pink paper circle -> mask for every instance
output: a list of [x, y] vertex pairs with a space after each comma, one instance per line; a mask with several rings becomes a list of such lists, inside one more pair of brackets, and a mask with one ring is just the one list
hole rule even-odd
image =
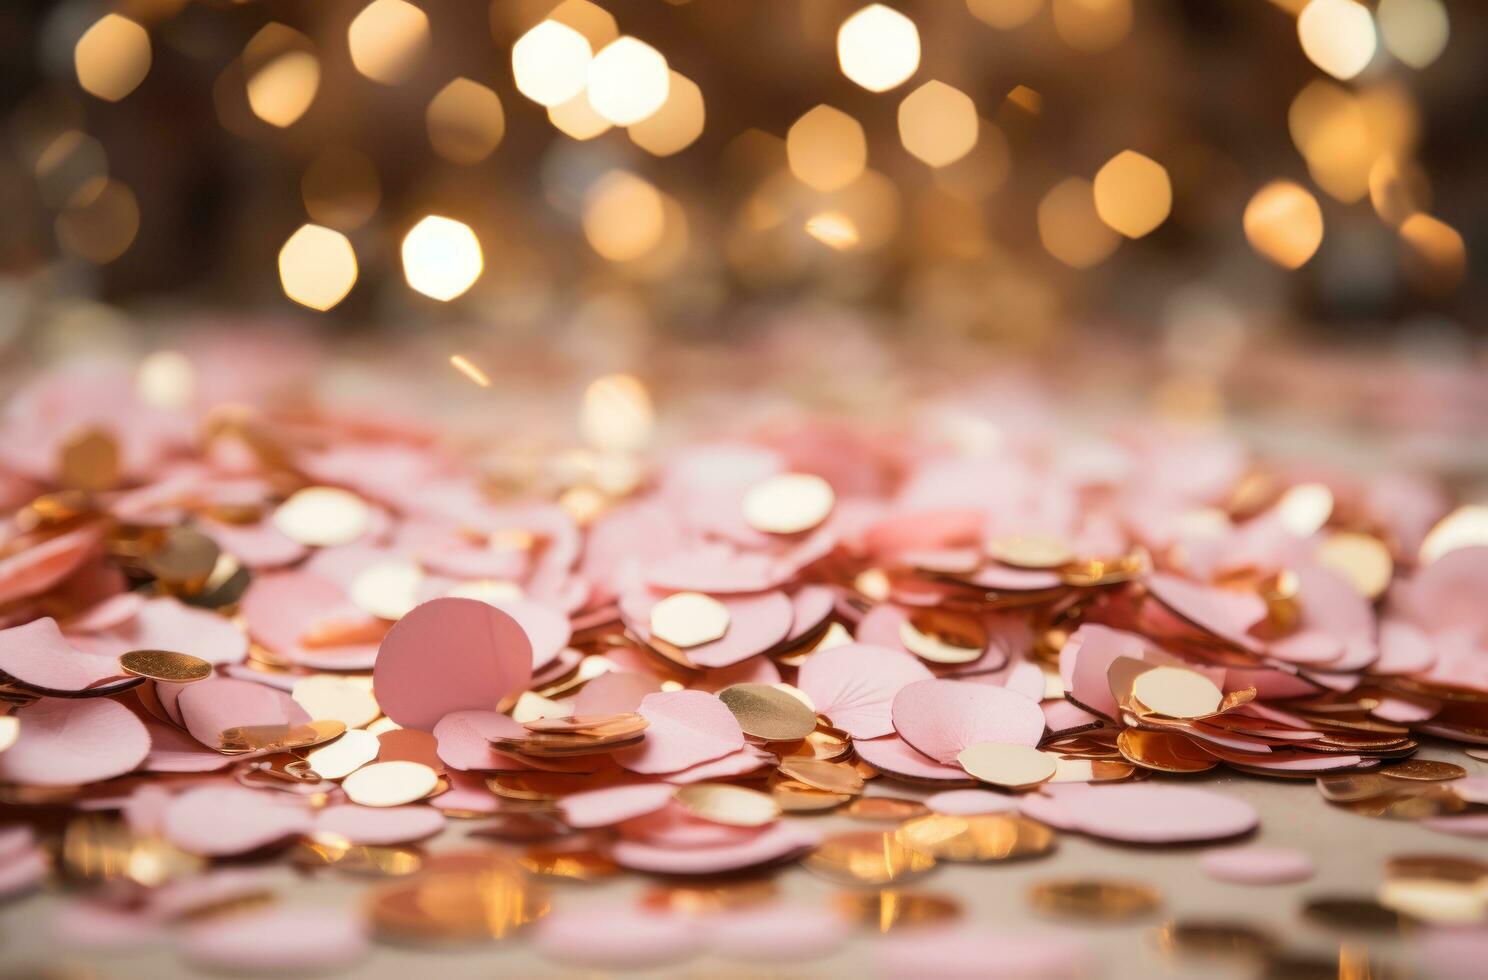
[[43, 698], [14, 712], [20, 723], [20, 735], [12, 746], [0, 754], [0, 781], [43, 786], [77, 785], [100, 781], [131, 772], [144, 761], [150, 749], [150, 738], [144, 723], [126, 707], [108, 698], [68, 699]]
[[367, 928], [356, 910], [343, 908], [276, 908], [224, 917], [190, 929], [183, 937], [179, 948], [186, 961], [199, 968], [232, 972], [268, 972], [300, 975], [348, 968], [366, 956], [370, 944]]
[[314, 720], [287, 692], [254, 682], [222, 677], [216, 677], [184, 686], [178, 693], [176, 703], [185, 726], [192, 736], [204, 745], [215, 750], [219, 746], [219, 733], [231, 727], [265, 725], [302, 724]]
[[1296, 849], [1255, 846], [1243, 846], [1205, 851], [1199, 860], [1201, 869], [1211, 877], [1236, 884], [1267, 885], [1299, 882], [1311, 878], [1314, 873], [1313, 861], [1305, 852]]
[[1072, 978], [1092, 974], [1094, 965], [1083, 943], [1068, 933], [1052, 934], [998, 933], [979, 928], [954, 927], [950, 929], [935, 928], [897, 933], [889, 937], [880, 948], [877, 960], [880, 976], [888, 980], [1024, 980], [1028, 978]]
[[917, 682], [904, 687], [895, 697], [892, 708], [894, 726], [900, 736], [922, 753], [944, 764], [954, 763], [958, 754], [970, 745], [986, 742], [1037, 746], [1044, 732], [1044, 717], [1038, 703], [1019, 693], [996, 686], [937, 679]]
[[1057, 796], [1080, 831], [1109, 839], [1145, 843], [1159, 843], [1206, 840], [1235, 836], [1253, 829], [1258, 824], [1258, 814], [1249, 803], [1205, 789], [1147, 783], [1121, 785], [1074, 785]]
[[345, 838], [355, 845], [391, 845], [420, 840], [436, 834], [444, 828], [446, 821], [443, 813], [429, 806], [415, 805], [388, 807], [370, 807], [353, 804], [342, 804], [328, 807], [318, 812], [315, 819], [315, 832], [329, 832]]
[[715, 874], [768, 864], [801, 853], [819, 843], [819, 834], [798, 824], [776, 823], [756, 831], [753, 835], [739, 842], [707, 847], [682, 848], [671, 844], [659, 845], [633, 840], [620, 840], [613, 845], [612, 856], [617, 863], [634, 870], [660, 874], [692, 875], [697, 874]]
[[925, 805], [934, 812], [952, 815], [970, 815], [1014, 811], [1018, 809], [1017, 797], [980, 789], [961, 789], [946, 791], [934, 794], [924, 800]]
[[822, 957], [831, 954], [845, 944], [851, 929], [843, 918], [820, 906], [779, 904], [762, 909], [741, 909], [710, 917], [703, 922], [711, 949], [715, 954], [734, 960], [769, 962], [791, 962]]
[[744, 737], [738, 722], [726, 706], [714, 695], [698, 691], [684, 690], [649, 694], [643, 698], [637, 710], [649, 722], [642, 742], [638, 745], [619, 750], [612, 755], [623, 768], [644, 774], [673, 773], [736, 751], [744, 746]]
[[888, 776], [896, 776], [918, 781], [931, 781], [970, 785], [974, 782], [960, 766], [948, 766], [935, 761], [917, 750], [900, 737], [891, 735], [886, 737], [853, 742], [854, 748], [859, 758]]
[[167, 840], [186, 851], [206, 856], [225, 856], [245, 853], [311, 830], [314, 820], [297, 799], [236, 786], [213, 785], [189, 790], [171, 801], [163, 814], [162, 831]]
[[447, 713], [465, 709], [493, 710], [502, 699], [525, 689], [532, 678], [532, 646], [515, 618], [479, 600], [447, 597], [431, 600], [414, 608], [389, 630], [380, 647], [374, 669], [374, 692], [385, 714], [401, 726], [429, 731]]
[[828, 717], [836, 727], [848, 732], [855, 739], [872, 739], [894, 732], [891, 709], [894, 698], [908, 684], [933, 678], [928, 668], [910, 654], [889, 647], [864, 643], [851, 643], [810, 654], [801, 666], [797, 686], [810, 697], [818, 712]]
[[535, 925], [532, 932], [532, 942], [537, 951], [549, 959], [572, 966], [599, 969], [630, 969], [655, 968], [687, 959], [701, 952], [705, 941], [703, 933], [689, 919], [659, 915], [622, 907], [606, 906], [599, 915], [595, 910], [577, 907], [555, 911]]
[[0, 673], [8, 675], [26, 686], [37, 690], [69, 693], [80, 692], [123, 675], [116, 658], [83, 652], [72, 646], [63, 635], [55, 620], [50, 617], [42, 617], [25, 624], [0, 631]]
[[608, 826], [653, 812], [667, 805], [676, 791], [672, 785], [664, 783], [639, 783], [585, 791], [565, 796], [557, 802], [564, 819], [572, 828], [587, 828]]

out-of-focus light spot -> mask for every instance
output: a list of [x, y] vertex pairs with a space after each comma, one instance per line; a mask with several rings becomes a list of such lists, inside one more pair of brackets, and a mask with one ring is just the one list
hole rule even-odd
[[918, 68], [921, 54], [918, 30], [913, 22], [903, 14], [881, 4], [872, 4], [859, 10], [844, 21], [837, 34], [837, 52], [841, 69], [846, 77], [869, 91], [882, 92], [894, 88], [909, 79]]
[[246, 45], [243, 54], [247, 101], [254, 115], [273, 126], [285, 128], [299, 120], [309, 108], [317, 93], [320, 80], [320, 64], [310, 40], [299, 32], [278, 23], [271, 23], [262, 28]]
[[154, 407], [170, 410], [180, 409], [189, 405], [195, 393], [196, 377], [194, 366], [185, 355], [178, 351], [166, 349], [153, 352], [142, 360], [136, 372], [135, 381], [136, 392], [142, 401]]
[[140, 24], [124, 16], [110, 13], [98, 20], [79, 39], [74, 50], [74, 63], [80, 87], [96, 97], [111, 102], [121, 100], [133, 91], [145, 78], [151, 65], [151, 47], [148, 33]]
[[1375, 16], [1384, 46], [1391, 54], [1409, 66], [1419, 69], [1427, 67], [1439, 57], [1449, 40], [1450, 26], [1447, 10], [1441, 0], [1380, 0]]
[[1275, 506], [1275, 513], [1278, 521], [1285, 530], [1295, 537], [1309, 537], [1323, 528], [1333, 514], [1335, 503], [1334, 494], [1326, 484], [1313, 482], [1294, 485], [1281, 495]]
[[654, 414], [649, 394], [644, 384], [634, 377], [626, 374], [614, 374], [597, 378], [588, 385], [582, 398], [579, 423], [582, 438], [590, 447], [603, 452], [630, 453], [642, 451], [650, 442], [654, 425]]
[[501, 141], [505, 130], [505, 118], [499, 98], [492, 89], [464, 77], [449, 82], [429, 103], [426, 113], [426, 128], [431, 145], [437, 154], [451, 162], [459, 164], [474, 164], [488, 157]]
[[898, 124], [901, 140], [907, 151], [932, 167], [943, 167], [964, 157], [976, 145], [979, 125], [974, 103], [964, 92], [937, 80], [931, 80], [920, 86], [902, 101], [898, 110]]
[[545, 20], [534, 27], [517, 40], [512, 49], [512, 66], [516, 88], [526, 97], [539, 104], [549, 107], [560, 105], [582, 95], [586, 86], [592, 51], [589, 41], [574, 28], [551, 20]]
[[1081, 178], [1070, 177], [1053, 187], [1040, 201], [1037, 212], [1037, 222], [1041, 241], [1045, 249], [1059, 261], [1075, 269], [1085, 269], [1095, 266], [1110, 256], [1119, 245], [1120, 237], [1103, 223], [1096, 210], [1092, 183]]
[[1019, 84], [1009, 91], [1006, 101], [1032, 116], [1041, 115], [1043, 99], [1041, 93], [1025, 85]]
[[550, 122], [564, 134], [576, 140], [584, 141], [597, 137], [612, 128], [611, 123], [596, 112], [590, 103], [587, 91], [581, 90], [578, 94], [561, 104], [549, 107], [547, 113]]
[[361, 226], [376, 212], [380, 199], [380, 183], [375, 167], [365, 155], [353, 149], [333, 146], [321, 151], [302, 176], [301, 191], [307, 213], [318, 223], [344, 230], [352, 230]]
[[348, 28], [348, 42], [353, 65], [364, 76], [386, 85], [395, 85], [410, 77], [430, 46], [430, 29], [427, 15], [421, 9], [405, 0], [374, 0], [355, 17]]
[[350, 292], [358, 277], [358, 267], [354, 251], [348, 239], [339, 232], [319, 225], [304, 224], [291, 235], [279, 252], [278, 267], [282, 288], [288, 298], [304, 306], [320, 311], [330, 310]]
[[1444, 293], [1456, 288], [1465, 276], [1467, 257], [1463, 238], [1455, 229], [1436, 218], [1422, 212], [1409, 217], [1400, 225], [1399, 232], [1405, 271], [1412, 282], [1424, 291], [1435, 293]]
[[490, 387], [491, 383], [489, 376], [480, 368], [463, 355], [455, 354], [449, 358], [450, 365], [479, 387], [486, 388]]
[[1287, 121], [1294, 142], [1307, 162], [1310, 175], [1325, 192], [1345, 203], [1357, 202], [1368, 192], [1370, 170], [1383, 154], [1407, 155], [1416, 141], [1419, 127], [1414, 106], [1407, 94], [1393, 86], [1378, 85], [1354, 92], [1329, 80], [1317, 79], [1305, 86], [1291, 104]]
[[1061, 40], [1076, 50], [1089, 53], [1105, 51], [1121, 43], [1130, 33], [1134, 18], [1131, 0], [1052, 0], [1052, 10], [1055, 28]]
[[36, 158], [33, 169], [40, 195], [47, 204], [54, 207], [63, 205], [79, 187], [91, 180], [106, 176], [108, 171], [107, 155], [101, 143], [90, 135], [75, 129], [67, 129], [48, 142]]
[[1397, 227], [1412, 215], [1424, 209], [1429, 204], [1430, 190], [1425, 174], [1412, 162], [1399, 160], [1391, 154], [1384, 154], [1376, 160], [1369, 173], [1369, 192], [1371, 203], [1380, 219], [1387, 224]]
[[1154, 230], [1166, 220], [1171, 210], [1172, 190], [1167, 172], [1159, 163], [1130, 149], [1116, 155], [1101, 168], [1093, 182], [1095, 206], [1100, 217], [1109, 227], [1129, 238], [1140, 238]]
[[411, 288], [439, 301], [450, 301], [465, 293], [483, 272], [483, 258], [479, 242], [471, 228], [463, 223], [446, 217], [430, 215], [418, 222], [402, 240], [401, 254], [405, 277]]
[[628, 126], [640, 122], [659, 110], [666, 101], [670, 85], [670, 72], [665, 58], [656, 49], [634, 37], [624, 36], [612, 42], [596, 54], [589, 66], [588, 79], [590, 104], [597, 113], [615, 125]]
[[869, 168], [855, 182], [825, 198], [825, 210], [841, 212], [855, 228], [858, 239], [857, 247], [866, 250], [880, 247], [892, 241], [898, 232], [902, 207], [898, 188], [893, 180]]
[[863, 128], [854, 118], [828, 105], [819, 105], [806, 113], [792, 125], [787, 134], [786, 146], [789, 168], [796, 178], [816, 190], [830, 192], [850, 184], [864, 172], [867, 160], [867, 144]]
[[97, 264], [105, 264], [120, 257], [133, 242], [139, 228], [139, 210], [134, 194], [125, 184], [107, 177], [95, 177], [82, 184], [72, 195], [56, 220], [55, 228], [60, 244], [71, 254]]
[[973, 16], [993, 27], [1003, 30], [1010, 30], [1020, 26], [1033, 18], [1043, 6], [1044, 0], [967, 0], [967, 6]]
[[665, 212], [662, 196], [651, 183], [629, 172], [616, 170], [606, 174], [594, 183], [585, 198], [582, 222], [585, 235], [590, 245], [599, 254], [611, 262], [629, 262], [645, 256], [661, 241], [665, 224]]
[[1363, 71], [1375, 54], [1377, 39], [1374, 21], [1368, 9], [1354, 0], [1311, 0], [1298, 17], [1297, 28], [1303, 52], [1318, 68], [1341, 80], [1351, 79]]
[[977, 143], [967, 155], [947, 166], [935, 171], [936, 183], [952, 195], [965, 201], [981, 201], [997, 191], [1006, 182], [1011, 166], [1011, 153], [1006, 137], [998, 127], [979, 119]]
[[582, 34], [588, 41], [592, 50], [598, 50], [619, 37], [618, 24], [614, 16], [590, 0], [564, 0], [546, 14], [547, 19], [570, 27]]
[[702, 134], [705, 123], [705, 107], [701, 91], [695, 82], [672, 70], [667, 99], [659, 110], [640, 122], [632, 125], [627, 129], [631, 140], [643, 149], [657, 156], [667, 156], [678, 152], [690, 145]]
[[1264, 186], [1251, 198], [1244, 212], [1243, 227], [1250, 244], [1260, 255], [1287, 269], [1298, 269], [1309, 260], [1321, 244], [1324, 233], [1323, 217], [1316, 198], [1304, 188], [1290, 181], [1278, 180]]
[[819, 212], [810, 216], [805, 222], [804, 229], [811, 237], [825, 245], [840, 251], [848, 250], [856, 246], [860, 240], [858, 229], [849, 216], [836, 210]]

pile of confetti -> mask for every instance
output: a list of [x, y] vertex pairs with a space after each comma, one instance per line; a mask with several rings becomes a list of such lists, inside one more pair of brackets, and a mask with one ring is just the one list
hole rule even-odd
[[[193, 968], [300, 973], [353, 966], [373, 943], [524, 942], [557, 965], [649, 968], [711, 955], [802, 962], [840, 948], [859, 925], [891, 932], [876, 963], [889, 975], [1066, 976], [1092, 968], [1080, 946], [1001, 937], [992, 963], [984, 935], [958, 926], [954, 897], [897, 890], [943, 863], [1038, 860], [1068, 834], [1140, 847], [1227, 840], [1198, 862], [1210, 877], [1249, 884], [1306, 880], [1312, 863], [1303, 851], [1244, 845], [1258, 812], [1195, 775], [1221, 766], [1253, 778], [1309, 781], [1336, 808], [1461, 836], [1488, 837], [1488, 779], [1451, 762], [1414, 758], [1424, 739], [1468, 763], [1488, 742], [1488, 507], [1453, 505], [1429, 478], [1392, 473], [1367, 477], [1259, 459], [1225, 436], [1120, 425], [1100, 435], [1067, 433], [1034, 412], [935, 406], [889, 433], [818, 422], [660, 447], [647, 390], [629, 376], [602, 377], [585, 392], [582, 440], [519, 480], [416, 424], [349, 416], [326, 408], [175, 399], [157, 361], [149, 374], [55, 373], [14, 394], [0, 423], [0, 760], [0, 895], [20, 895], [50, 880], [63, 889], [58, 935], [97, 945], [163, 935]], [[1451, 963], [1484, 949], [1488, 863], [1419, 854], [1395, 859], [1378, 896], [1318, 898], [1311, 916], [1479, 928], [1437, 937]], [[1027, 900], [1050, 919], [1122, 920], [1152, 912], [1159, 897], [1144, 883], [1095, 875], [1040, 881]], [[273, 906], [255, 867], [269, 863], [366, 876], [363, 904], [314, 909]], [[597, 916], [567, 907], [557, 882], [623, 875], [657, 876], [658, 889]], [[846, 889], [829, 907], [776, 901], [769, 876], [791, 863]], [[1172, 943], [1244, 947], [1243, 930], [1169, 929]], [[864, 829], [824, 833], [818, 813], [858, 820]], [[456, 820], [468, 826], [460, 847], [440, 847]]]

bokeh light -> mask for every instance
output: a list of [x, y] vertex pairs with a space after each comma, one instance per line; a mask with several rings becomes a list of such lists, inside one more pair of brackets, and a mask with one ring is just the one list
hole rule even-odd
[[355, 17], [348, 28], [348, 44], [353, 65], [363, 75], [382, 84], [395, 85], [407, 80], [417, 68], [429, 49], [431, 41], [428, 17], [422, 9], [404, 0], [374, 0]]
[[1465, 244], [1460, 232], [1438, 219], [1423, 213], [1417, 213], [1406, 219], [1399, 227], [1399, 237], [1403, 252], [1403, 263], [1406, 274], [1419, 289], [1429, 293], [1445, 293], [1457, 288], [1466, 273], [1467, 257]]
[[1105, 261], [1120, 244], [1120, 237], [1102, 221], [1096, 210], [1092, 183], [1081, 178], [1070, 177], [1056, 185], [1039, 201], [1037, 219], [1040, 240], [1050, 255], [1074, 269], [1086, 269]]
[[651, 183], [629, 172], [616, 170], [603, 175], [591, 188], [585, 198], [582, 220], [585, 236], [594, 251], [611, 262], [628, 262], [640, 259], [656, 247], [662, 238], [665, 225], [665, 211], [662, 196]]
[[318, 154], [306, 170], [301, 180], [301, 194], [306, 211], [315, 222], [343, 230], [353, 230], [365, 224], [375, 213], [381, 199], [381, 186], [375, 166], [365, 154], [347, 147], [331, 145]]
[[969, 96], [954, 87], [937, 80], [930, 80], [911, 92], [901, 103], [898, 110], [898, 125], [901, 141], [908, 152], [932, 167], [944, 167], [962, 158], [973, 149], [977, 141], [979, 124], [975, 106]]
[[967, 7], [976, 18], [993, 27], [1003, 30], [1011, 30], [1029, 22], [1042, 8], [1045, 0], [967, 0]]
[[552, 125], [569, 137], [581, 141], [591, 140], [613, 128], [611, 123], [597, 112], [590, 103], [587, 90], [581, 90], [576, 95], [562, 103], [548, 107], [547, 115]]
[[871, 92], [883, 92], [898, 86], [910, 78], [918, 68], [921, 54], [919, 33], [914, 23], [902, 13], [880, 4], [872, 4], [859, 10], [844, 21], [837, 34], [837, 52], [841, 70], [849, 79]]
[[243, 64], [246, 77], [246, 96], [251, 112], [260, 119], [278, 128], [286, 128], [296, 122], [308, 111], [319, 89], [321, 73], [319, 60], [308, 37], [282, 24], [270, 23], [260, 30], [244, 49]]
[[857, 226], [848, 215], [836, 210], [829, 210], [813, 214], [805, 221], [804, 230], [815, 240], [836, 250], [843, 251], [853, 248], [859, 244], [860, 236]]
[[336, 306], [350, 291], [358, 278], [358, 267], [355, 253], [349, 240], [339, 232], [316, 224], [304, 224], [286, 240], [278, 255], [278, 267], [281, 285], [286, 296], [295, 302], [315, 310], [324, 311]]
[[479, 242], [471, 228], [466, 224], [444, 216], [431, 215], [423, 218], [404, 237], [400, 248], [406, 282], [416, 291], [437, 300], [449, 302], [468, 291], [482, 273], [484, 260]]
[[1252, 247], [1261, 255], [1284, 268], [1295, 269], [1306, 263], [1318, 249], [1324, 236], [1323, 215], [1315, 197], [1299, 185], [1291, 181], [1279, 180], [1266, 185], [1256, 192], [1246, 206], [1243, 218], [1244, 232]]
[[667, 99], [670, 83], [670, 72], [665, 58], [656, 49], [634, 37], [622, 36], [598, 52], [589, 66], [588, 79], [589, 101], [595, 111], [614, 125], [626, 126], [641, 122], [661, 108]]
[[569, 101], [584, 92], [592, 53], [589, 41], [574, 28], [552, 20], [546, 20], [534, 27], [517, 40], [512, 49], [512, 69], [516, 87], [524, 96], [541, 105], [552, 107]]
[[1375, 14], [1381, 40], [1387, 51], [1404, 63], [1418, 69], [1427, 67], [1438, 58], [1447, 45], [1450, 35], [1450, 23], [1447, 9], [1441, 0], [1380, 0]]
[[71, 196], [56, 220], [56, 233], [61, 246], [71, 254], [96, 264], [108, 264], [123, 254], [133, 242], [139, 229], [140, 213], [134, 193], [122, 182], [100, 175], [84, 182]]
[[613, 453], [632, 453], [644, 450], [651, 440], [654, 424], [654, 415], [649, 394], [643, 383], [632, 375], [612, 374], [595, 379], [586, 388], [581, 402], [580, 417], [580, 432], [585, 442], [594, 450]]
[[1303, 52], [1318, 68], [1341, 80], [1348, 80], [1360, 74], [1373, 58], [1377, 44], [1375, 25], [1369, 9], [1354, 0], [1311, 0], [1298, 16], [1297, 29]]
[[88, 93], [102, 100], [113, 102], [121, 100], [135, 90], [148, 74], [152, 59], [149, 35], [140, 24], [120, 14], [109, 13], [91, 25], [78, 40], [74, 49], [74, 65], [79, 84]]
[[706, 113], [701, 89], [689, 79], [675, 71], [671, 71], [667, 97], [661, 108], [645, 119], [628, 127], [628, 134], [634, 143], [655, 156], [668, 156], [681, 151], [697, 140], [704, 130]]
[[1056, 31], [1062, 41], [1075, 50], [1087, 53], [1098, 53], [1112, 48], [1124, 41], [1133, 29], [1134, 13], [1131, 0], [1052, 0], [1052, 13]]
[[806, 113], [789, 128], [786, 143], [787, 157], [791, 173], [806, 185], [820, 191], [834, 191], [851, 183], [863, 173], [867, 160], [867, 142], [862, 126], [851, 116], [828, 105], [819, 105]]
[[[593, 51], [601, 49], [619, 36], [618, 22], [611, 13], [590, 0], [564, 0], [547, 12], [546, 19], [570, 27], [585, 37]], [[495, 0], [499, 5], [504, 0]]]
[[1102, 221], [1112, 229], [1129, 238], [1140, 238], [1159, 227], [1168, 217], [1172, 204], [1172, 189], [1170, 179], [1164, 167], [1149, 157], [1131, 150], [1125, 150], [1113, 157], [1097, 173], [1093, 183], [1095, 206]]
[[489, 156], [499, 144], [505, 132], [505, 119], [500, 99], [493, 90], [470, 79], [461, 77], [452, 81], [435, 95], [426, 109], [426, 127], [431, 146], [443, 158], [453, 163], [468, 165], [477, 163]]

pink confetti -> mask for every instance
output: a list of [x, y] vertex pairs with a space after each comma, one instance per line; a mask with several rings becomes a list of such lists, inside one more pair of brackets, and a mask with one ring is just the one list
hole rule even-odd
[[642, 743], [614, 752], [614, 759], [626, 769], [643, 774], [673, 773], [741, 749], [744, 744], [743, 733], [732, 713], [716, 696], [702, 692], [686, 690], [645, 695], [637, 711], [649, 722]]
[[172, 800], [165, 810], [162, 823], [163, 836], [182, 850], [206, 856], [223, 856], [243, 854], [309, 831], [313, 828], [313, 818], [308, 810], [284, 796], [233, 786], [206, 786], [189, 790]]
[[524, 690], [531, 678], [532, 646], [514, 618], [477, 599], [439, 598], [417, 606], [392, 627], [379, 648], [374, 673], [374, 690], [385, 714], [404, 727], [431, 730], [444, 714], [465, 709], [494, 709], [501, 699]]
[[929, 669], [911, 655], [891, 648], [856, 642], [813, 653], [801, 667], [797, 686], [809, 696], [818, 711], [856, 739], [871, 739], [892, 733], [894, 729], [891, 710], [894, 698], [908, 684], [933, 678]]
[[780, 861], [799, 855], [819, 843], [821, 837], [815, 831], [799, 825], [781, 822], [752, 831], [740, 841], [710, 846], [680, 847], [674, 844], [654, 844], [636, 840], [620, 840], [613, 845], [612, 856], [617, 863], [634, 870], [660, 874], [691, 875], [708, 875], [740, 870]]
[[184, 959], [194, 967], [216, 971], [303, 974], [346, 969], [365, 958], [371, 944], [366, 927], [354, 910], [321, 908], [273, 908], [214, 919], [192, 928], [181, 937], [180, 950]]
[[532, 943], [539, 953], [553, 961], [576, 967], [595, 969], [638, 969], [655, 968], [683, 961], [701, 953], [705, 944], [705, 935], [685, 918], [665, 916], [619, 907], [607, 907], [602, 915], [580, 908], [556, 910], [538, 922], [532, 930]]
[[1199, 863], [1203, 871], [1211, 877], [1236, 884], [1267, 885], [1293, 883], [1309, 879], [1314, 873], [1313, 861], [1305, 852], [1296, 849], [1255, 846], [1243, 846], [1206, 851], [1200, 856]]
[[895, 697], [892, 708], [894, 726], [901, 737], [920, 752], [943, 764], [954, 763], [958, 754], [969, 745], [988, 742], [1037, 746], [1044, 732], [1044, 718], [1037, 702], [1004, 688], [946, 680], [927, 680], [905, 686]]
[[1076, 829], [1092, 835], [1114, 840], [1147, 843], [1163, 843], [1217, 839], [1239, 835], [1252, 829], [1258, 824], [1258, 814], [1249, 803], [1208, 790], [1191, 787], [1147, 783], [1103, 786], [1072, 784], [1057, 795], [1060, 806], [1070, 815]]
[[123, 675], [116, 658], [85, 653], [71, 646], [64, 637], [55, 620], [49, 617], [44, 617], [23, 625], [0, 631], [0, 671], [34, 690], [65, 693], [80, 692]]
[[20, 723], [20, 735], [10, 748], [0, 753], [0, 781], [46, 786], [67, 786], [104, 780], [133, 771], [144, 761], [150, 749], [150, 738], [144, 724], [124, 706], [107, 698], [82, 700], [43, 698], [14, 712]]
[[925, 805], [934, 812], [952, 815], [968, 815], [1014, 811], [1018, 809], [1018, 799], [1011, 795], [978, 789], [963, 789], [940, 792], [932, 795], [924, 800]]
[[331, 833], [359, 845], [388, 845], [408, 843], [432, 836], [443, 829], [446, 822], [443, 813], [428, 806], [416, 805], [388, 807], [370, 807], [353, 804], [332, 805], [316, 813], [314, 827], [317, 833]]
[[761, 909], [748, 908], [723, 912], [704, 921], [709, 947], [715, 954], [729, 959], [753, 962], [791, 963], [830, 955], [844, 945], [850, 934], [849, 926], [841, 917], [826, 909], [817, 906], [780, 904]]
[[581, 829], [608, 826], [651, 813], [667, 805], [675, 793], [675, 787], [664, 783], [638, 783], [579, 792], [564, 796], [558, 803], [558, 807], [569, 826]]

